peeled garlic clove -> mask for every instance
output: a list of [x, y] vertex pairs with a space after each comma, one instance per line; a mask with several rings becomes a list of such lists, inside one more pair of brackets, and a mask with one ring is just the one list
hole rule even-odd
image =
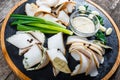
[[95, 15], [99, 15], [99, 12], [97, 11], [92, 11], [91, 13]]
[[89, 14], [88, 18], [93, 19], [93, 17], [96, 15], [90, 14]]
[[108, 28], [106, 31], [106, 35], [110, 35], [112, 32], [112, 28]]
[[85, 6], [79, 6], [78, 10], [79, 8], [79, 11], [86, 11], [86, 10]]
[[104, 26], [100, 25], [100, 29], [103, 33], [104, 31], [105, 33], [106, 29]]

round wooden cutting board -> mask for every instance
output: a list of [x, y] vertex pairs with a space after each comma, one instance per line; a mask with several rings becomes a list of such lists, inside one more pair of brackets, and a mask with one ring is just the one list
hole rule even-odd
[[90, 9], [95, 10], [97, 10], [104, 19], [105, 25], [106, 27], [110, 27], [109, 26], [113, 28], [113, 32], [112, 35], [107, 38], [108, 42], [113, 49], [112, 51], [107, 50], [105, 56], [105, 62], [98, 70], [100, 74], [96, 77], [92, 78], [90, 76], [86, 76], [83, 74], [77, 75], [79, 76], [70, 77], [69, 75], [61, 74], [55, 78], [52, 74], [52, 71], [50, 65], [49, 65], [45, 68], [43, 70], [33, 71], [26, 71], [23, 67], [22, 62], [22, 58], [18, 56], [18, 49], [13, 46], [6, 41], [6, 38], [10, 37], [11, 35], [15, 34], [16, 30], [10, 26], [10, 24], [12, 20], [10, 19], [10, 15], [14, 13], [25, 14], [24, 9], [25, 3], [27, 2], [32, 3], [30, 2], [35, 2], [35, 0], [31, 0], [27, 1], [28, 0], [22, 0], [13, 7], [6, 17], [2, 25], [1, 34], [1, 45], [3, 54], [5, 58], [8, 63], [8, 64], [11, 68], [17, 75], [18, 76], [23, 80], [55, 80], [80, 80], [78, 79], [85, 80], [87, 79], [92, 80], [100, 80], [100, 79], [104, 80], [108, 80], [114, 73], [118, 67], [119, 65], [120, 59], [120, 34], [119, 30], [117, 26], [113, 20], [106, 11], [101, 8], [101, 7], [90, 0], [85, 0], [87, 1], [82, 4], [89, 5]]

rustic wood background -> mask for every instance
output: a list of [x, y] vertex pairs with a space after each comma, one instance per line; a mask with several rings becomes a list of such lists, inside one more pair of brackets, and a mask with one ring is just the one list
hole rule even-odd
[[[120, 14], [120, 0], [91, 0], [98, 4], [108, 12], [114, 20], [119, 27], [119, 31], [120, 29], [120, 16], [119, 18]], [[12, 71], [7, 64], [2, 54], [1, 49], [0, 47], [0, 80], [20, 80]], [[20, 1], [21, 0], [0, 0], [0, 29], [2, 24], [2, 23], [6, 15], [9, 11], [16, 3]], [[111, 80], [120, 80], [120, 75], [119, 77], [120, 73], [120, 67], [119, 67], [116, 72], [110, 79]]]

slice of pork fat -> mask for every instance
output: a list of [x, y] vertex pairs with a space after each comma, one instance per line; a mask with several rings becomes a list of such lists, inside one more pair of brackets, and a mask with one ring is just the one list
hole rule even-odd
[[25, 69], [28, 69], [39, 63], [41, 63], [42, 59], [42, 52], [36, 44], [32, 46], [30, 50], [26, 53], [24, 55], [23, 64]]
[[43, 44], [44, 44], [45, 40], [45, 36], [42, 32], [38, 31], [28, 31], [27, 33], [31, 34], [33, 37]]
[[69, 1], [67, 0], [59, 0], [59, 1], [56, 5], [55, 7], [59, 6], [59, 5], [64, 3]]
[[[53, 68], [54, 71], [53, 72], [55, 73], [56, 70], [54, 70], [55, 69], [59, 70], [60, 71], [66, 73], [70, 73], [71, 72], [68, 66], [68, 63], [66, 59], [62, 53], [62, 52], [57, 49], [49, 49], [51, 50], [47, 50], [47, 53], [50, 59], [50, 60], [52, 63], [54, 67], [54, 69]], [[55, 75], [55, 76], [56, 76], [57, 75]]]
[[48, 49], [60, 49], [64, 55], [65, 53], [65, 48], [63, 40], [63, 34], [61, 32], [57, 34], [52, 36], [53, 37], [48, 38]]
[[12, 44], [18, 48], [22, 48], [20, 49], [26, 48], [36, 43], [39, 43], [39, 41], [38, 41], [31, 36], [30, 34], [24, 33], [22, 34], [16, 34], [8, 38], [7, 39], [8, 42]]
[[66, 26], [70, 25], [69, 24], [69, 18], [68, 14], [63, 11], [60, 11], [58, 15], [58, 19], [61, 20], [62, 23]]
[[28, 16], [34, 16], [35, 13], [39, 11], [38, 5], [37, 7], [35, 4], [31, 4], [27, 3], [25, 6], [25, 11]]
[[[80, 64], [79, 64], [75, 67], [75, 71], [74, 69], [71, 75], [72, 75], [72, 76], [83, 73], [87, 72], [88, 68], [90, 64], [90, 61], [89, 60], [86, 56], [82, 55], [84, 54], [76, 50], [73, 51], [73, 52], [78, 54], [80, 57]], [[79, 67], [78, 68], [78, 66], [79, 66]]]
[[43, 5], [47, 5], [51, 7], [54, 7], [56, 5], [58, 5], [56, 4], [60, 1], [58, 0], [36, 0], [36, 4], [39, 6]]
[[100, 48], [100, 46], [86, 40], [85, 41], [83, 37], [83, 39], [81, 38], [76, 37], [72, 36], [69, 36], [67, 40], [67, 43], [66, 44], [68, 45], [76, 42], [81, 43], [85, 43], [86, 45], [90, 45], [91, 48], [91, 45], [93, 49], [96, 48], [103, 53], [101, 54], [104, 54], [104, 50], [103, 50], [101, 46]]
[[[46, 51], [43, 50], [39, 47], [40, 46], [39, 44], [35, 44], [30, 48], [30, 50], [24, 54], [23, 64], [26, 70], [37, 70], [40, 69], [44, 67], [49, 63], [49, 59], [46, 53]], [[33, 67], [34, 65], [35, 67]], [[37, 64], [37, 65], [36, 64]], [[36, 65], [36, 66], [35, 65]]]
[[43, 18], [54, 21], [59, 21], [59, 19], [58, 19], [54, 16], [51, 14], [45, 14], [43, 17]]

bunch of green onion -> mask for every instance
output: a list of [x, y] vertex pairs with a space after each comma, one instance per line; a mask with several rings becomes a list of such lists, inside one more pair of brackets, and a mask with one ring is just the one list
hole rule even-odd
[[38, 30], [44, 33], [49, 34], [54, 34], [60, 32], [62, 32], [66, 34], [71, 35], [73, 34], [73, 32], [67, 29], [66, 28], [65, 26], [53, 21], [48, 20], [43, 18], [39, 18], [30, 16], [17, 14], [13, 14], [12, 13], [11, 18], [15, 19], [13, 23], [11, 24], [13, 25], [17, 25], [17, 30], [22, 31], [33, 31]]

